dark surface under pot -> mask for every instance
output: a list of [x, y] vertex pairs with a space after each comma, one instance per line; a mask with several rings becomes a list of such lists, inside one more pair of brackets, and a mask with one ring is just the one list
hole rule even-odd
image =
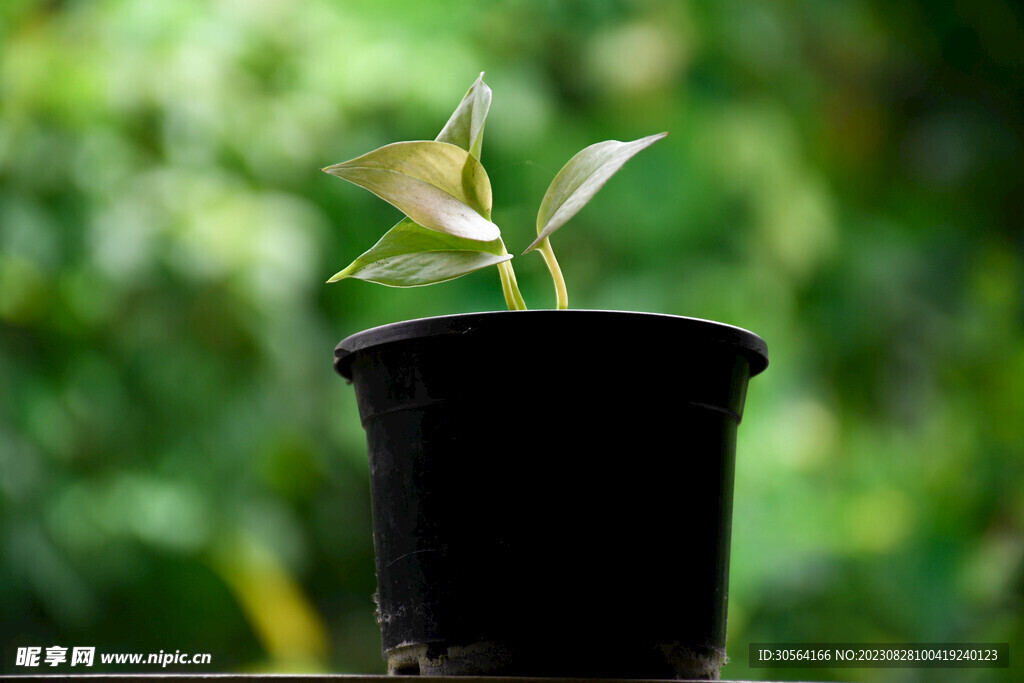
[[342, 341], [337, 352], [337, 371], [353, 380], [369, 446], [380, 616], [384, 651], [393, 673], [633, 677], [637, 678], [716, 677], [724, 650], [735, 443], [748, 379], [767, 365], [765, 342], [740, 328], [676, 316], [596, 311], [531, 311], [448, 316], [375, 328]]

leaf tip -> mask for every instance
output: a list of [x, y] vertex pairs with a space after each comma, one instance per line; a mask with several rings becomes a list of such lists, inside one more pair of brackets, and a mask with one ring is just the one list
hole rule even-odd
[[525, 255], [536, 249], [544, 238], [543, 236], [538, 236], [522, 253], [521, 255]]
[[653, 134], [637, 140], [636, 142], [647, 143], [642, 146], [645, 147], [650, 146], [664, 138], [669, 135], [668, 131], [664, 131], [659, 133]]
[[667, 130], [662, 132], [639, 138], [627, 144], [636, 144], [639, 148], [637, 152], [650, 146], [664, 138], [669, 134]]

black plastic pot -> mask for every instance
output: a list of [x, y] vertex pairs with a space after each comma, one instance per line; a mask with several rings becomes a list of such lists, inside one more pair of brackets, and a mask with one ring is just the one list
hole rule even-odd
[[760, 337], [736, 327], [692, 318], [629, 312], [544, 310], [443, 316], [377, 327], [346, 338], [336, 349], [335, 370], [353, 382], [369, 446], [380, 624], [390, 674], [627, 677], [633, 678], [716, 677], [724, 655], [735, 443], [749, 378], [767, 367], [767, 347]]

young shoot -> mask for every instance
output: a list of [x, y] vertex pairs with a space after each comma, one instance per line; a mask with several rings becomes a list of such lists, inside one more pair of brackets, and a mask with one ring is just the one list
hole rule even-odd
[[[490, 266], [497, 267], [508, 309], [526, 310], [500, 229], [491, 221], [492, 193], [488, 175], [479, 161], [485, 121], [493, 95], [480, 74], [434, 141], [395, 142], [346, 162], [328, 166], [322, 170], [367, 189], [406, 215], [375, 244], [327, 282], [355, 278], [394, 287], [417, 287], [447, 281]], [[549, 236], [572, 218], [631, 157], [668, 134], [660, 133], [628, 142], [604, 141], [585, 148], [568, 161], [552, 181], [539, 207], [535, 239], [522, 254], [537, 250], [543, 258], [554, 280], [557, 308], [568, 309], [567, 291]]]

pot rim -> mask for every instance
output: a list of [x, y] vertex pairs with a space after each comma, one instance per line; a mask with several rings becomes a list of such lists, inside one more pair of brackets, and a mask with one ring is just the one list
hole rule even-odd
[[746, 329], [726, 323], [698, 318], [662, 313], [593, 309], [532, 309], [523, 311], [508, 310], [450, 314], [399, 321], [368, 328], [344, 338], [335, 348], [334, 369], [343, 377], [351, 381], [350, 362], [354, 353], [371, 347], [396, 341], [451, 334], [462, 334], [473, 328], [468, 324], [475, 320], [487, 323], [506, 324], [498, 321], [514, 320], [514, 316], [562, 320], [584, 316], [592, 318], [600, 317], [619, 318], [619, 323], [627, 323], [629, 318], [652, 320], [660, 319], [682, 325], [682, 329], [699, 330], [705, 334], [707, 341], [734, 345], [746, 356], [750, 364], [750, 377], [754, 376], [764, 371], [768, 365], [768, 351], [766, 342], [758, 335]]

